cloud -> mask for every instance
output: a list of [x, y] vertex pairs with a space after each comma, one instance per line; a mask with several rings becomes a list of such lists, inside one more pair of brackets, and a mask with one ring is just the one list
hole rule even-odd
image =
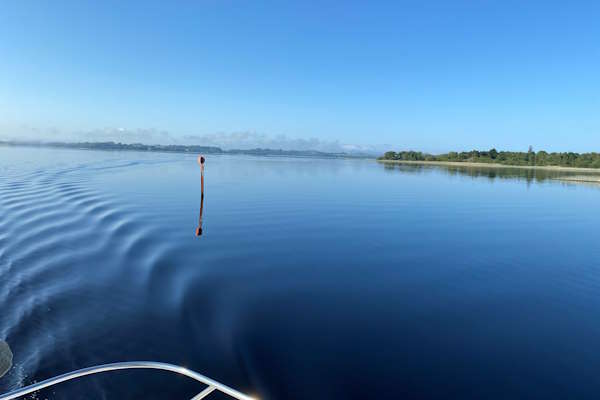
[[[200, 135], [175, 135], [163, 130], [148, 128], [129, 129], [120, 127], [110, 127], [85, 131], [65, 132], [55, 128], [41, 129], [23, 125], [11, 130], [12, 135], [2, 135], [3, 139], [14, 140], [66, 141], [75, 142], [104, 142], [109, 141], [125, 143], [162, 144], [177, 144], [215, 146], [228, 150], [233, 149], [248, 149], [261, 148], [291, 150], [313, 150], [325, 152], [367, 153], [372, 154], [379, 153], [387, 146], [368, 146], [345, 143], [338, 140], [329, 141], [316, 138], [291, 138], [284, 135], [271, 135], [249, 131], [235, 132], [222, 132]], [[1, 129], [0, 134], [6, 129]]]
[[103, 142], [110, 141], [126, 143], [167, 144], [172, 144], [177, 143], [177, 139], [172, 136], [169, 132], [152, 128], [146, 129], [106, 128], [77, 131], [66, 131], [55, 128], [41, 128], [25, 124], [9, 126], [0, 124], [0, 139], [16, 141], [31, 141], [50, 142], [55, 141], [78, 142], [88, 141], [91, 142]]
[[177, 139], [172, 136], [169, 132], [152, 128], [148, 129], [134, 129], [134, 130], [123, 128], [103, 128], [79, 133], [75, 136], [81, 141], [109, 141], [125, 143], [163, 144], [174, 144], [178, 143]]
[[273, 136], [265, 134], [253, 132], [237, 132], [225, 133], [224, 132], [204, 135], [189, 135], [182, 137], [183, 141], [193, 144], [199, 144], [219, 146], [225, 149], [240, 149], [263, 148], [290, 150], [314, 150], [331, 152], [342, 151], [343, 147], [339, 141], [324, 141], [317, 138], [304, 139], [302, 138], [289, 138], [284, 135], [279, 135]]
[[354, 153], [375, 153], [379, 152], [378, 146], [364, 146], [360, 145], [343, 143], [338, 140], [330, 141], [313, 138], [306, 139], [302, 138], [291, 138], [284, 135], [270, 135], [248, 131], [243, 132], [218, 133], [203, 135], [188, 135], [183, 137], [181, 141], [191, 144], [218, 146], [224, 149], [248, 149], [261, 148], [291, 150], [312, 150], [337, 153], [341, 152]]
[[27, 124], [12, 124], [0, 122], [0, 139], [4, 140], [15, 141], [51, 141], [64, 140], [64, 134], [59, 129], [52, 127], [42, 129], [38, 127]]

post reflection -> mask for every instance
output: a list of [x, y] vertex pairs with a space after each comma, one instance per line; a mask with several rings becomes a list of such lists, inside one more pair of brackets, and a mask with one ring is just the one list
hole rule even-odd
[[204, 194], [201, 194], [201, 199], [199, 215], [198, 226], [196, 230], [196, 236], [199, 237], [202, 235], [203, 231], [202, 225], [203, 223], [203, 210]]
[[199, 217], [198, 226], [196, 230], [196, 236], [199, 237], [201, 236], [203, 232], [202, 223], [203, 213], [204, 191], [204, 169], [205, 159], [203, 155], [198, 155], [197, 162], [200, 167], [201, 173], [201, 199]]

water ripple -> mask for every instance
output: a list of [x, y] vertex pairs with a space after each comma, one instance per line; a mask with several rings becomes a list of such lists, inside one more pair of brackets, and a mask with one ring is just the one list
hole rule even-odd
[[[136, 260], [138, 266], [147, 265], [144, 276], [150, 276], [155, 265], [160, 265], [169, 247], [163, 249], [151, 238], [152, 228], [140, 215], [124, 208], [108, 194], [91, 188], [85, 175], [91, 172], [100, 173], [140, 164], [140, 162], [125, 162], [114, 165], [83, 163], [65, 168], [35, 170], [30, 173], [7, 172], [0, 181], [0, 302], [2, 309], [0, 335], [16, 343], [15, 365], [1, 384], [13, 388], [26, 383], [31, 373], [47, 363], [52, 349], [63, 348], [67, 353], [72, 348], [69, 344], [78, 321], [85, 321], [86, 309], [79, 307], [73, 298], [83, 298], [96, 292], [89, 287], [96, 282], [102, 285], [131, 276], [132, 271], [106, 268], [110, 265], [127, 265], [127, 260]], [[117, 258], [107, 263], [111, 257]]]

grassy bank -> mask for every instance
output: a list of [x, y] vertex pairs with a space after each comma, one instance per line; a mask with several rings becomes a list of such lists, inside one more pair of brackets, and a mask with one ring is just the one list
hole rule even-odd
[[467, 167], [475, 167], [480, 168], [482, 167], [494, 169], [516, 168], [521, 169], [530, 169], [573, 172], [585, 172], [598, 174], [600, 177], [600, 169], [596, 168], [565, 167], [561, 166], [541, 166], [519, 165], [512, 165], [493, 163], [463, 162], [441, 161], [421, 161], [399, 160], [395, 160], [377, 159], [378, 162], [386, 164], [407, 164], [430, 165], [448, 166]]

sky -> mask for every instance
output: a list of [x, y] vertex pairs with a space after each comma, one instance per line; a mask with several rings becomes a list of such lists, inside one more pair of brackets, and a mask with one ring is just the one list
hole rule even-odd
[[529, 145], [551, 151], [600, 151], [600, 1], [457, 1], [236, 1], [220, 0], [181, 2], [123, 1], [3, 1], [0, 13], [0, 138], [48, 140], [112, 140], [128, 142], [206, 144], [229, 148], [270, 147], [328, 150], [344, 149], [445, 151], [495, 148], [526, 151]]

